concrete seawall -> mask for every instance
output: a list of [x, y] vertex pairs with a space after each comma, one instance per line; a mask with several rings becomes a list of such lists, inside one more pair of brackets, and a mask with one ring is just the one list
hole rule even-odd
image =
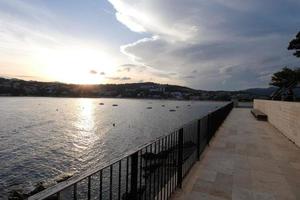
[[271, 101], [267, 100], [254, 100], [254, 108], [259, 110], [263, 112], [268, 115], [268, 121], [275, 127], [279, 130], [287, 137], [294, 142], [295, 142], [296, 145], [300, 147], [300, 103], [296, 102]]

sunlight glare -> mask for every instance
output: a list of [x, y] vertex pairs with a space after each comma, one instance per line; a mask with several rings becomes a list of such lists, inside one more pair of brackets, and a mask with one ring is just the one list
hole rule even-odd
[[[99, 73], [103, 72], [109, 74], [114, 72], [117, 65], [113, 57], [100, 50], [96, 48], [92, 48], [81, 46], [70, 46], [68, 47], [59, 48], [51, 49], [46, 49], [40, 50], [36, 55], [38, 59], [36, 65], [40, 66], [40, 71], [50, 80], [57, 80], [61, 82], [69, 83], [82, 84], [96, 84], [103, 83], [105, 77]], [[97, 74], [90, 73], [91, 70], [95, 70]]]

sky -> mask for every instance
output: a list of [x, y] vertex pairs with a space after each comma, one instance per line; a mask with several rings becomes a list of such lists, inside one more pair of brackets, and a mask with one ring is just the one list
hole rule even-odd
[[27, 0], [0, 0], [0, 76], [5, 77], [32, 80], [87, 84], [110, 83], [153, 82], [183, 85], [198, 89], [213, 90], [236, 90], [257, 87], [268, 87], [271, 75], [285, 66], [292, 67], [300, 67], [300, 60], [293, 56], [293, 52], [287, 50], [288, 43], [300, 30], [300, 0], [294, 0], [162, 0]]

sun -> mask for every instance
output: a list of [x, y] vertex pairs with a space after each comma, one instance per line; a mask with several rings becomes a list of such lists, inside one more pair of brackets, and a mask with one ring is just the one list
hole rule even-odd
[[[39, 66], [39, 70], [47, 80], [53, 80], [66, 83], [83, 84], [97, 84], [105, 82], [105, 78], [103, 74], [109, 74], [113, 73], [116, 69], [117, 64], [114, 58], [108, 54], [100, 50], [100, 48], [82, 46], [78, 46], [68, 46], [56, 48], [39, 50], [35, 55], [37, 61], [35, 65]], [[93, 69], [94, 73], [90, 73]]]

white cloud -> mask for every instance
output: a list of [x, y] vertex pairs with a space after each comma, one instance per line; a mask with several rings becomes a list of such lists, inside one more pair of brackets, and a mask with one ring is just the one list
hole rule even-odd
[[193, 37], [197, 33], [198, 29], [197, 26], [191, 26], [188, 20], [181, 19], [175, 22], [170, 21], [171, 18], [166, 17], [159, 14], [165, 14], [162, 12], [162, 6], [166, 6], [173, 3], [172, 1], [161, 1], [155, 0], [151, 1], [143, 0], [130, 0], [132, 1], [124, 0], [108, 0], [114, 7], [117, 11], [116, 16], [118, 20], [132, 30], [138, 32], [149, 32], [155, 35], [159, 35], [167, 39], [175, 41], [186, 41]]
[[87, 38], [70, 35], [64, 30], [60, 29], [62, 24], [67, 23], [68, 19], [56, 15], [40, 5], [28, 3], [29, 2], [14, 0], [4, 0], [0, 2], [0, 76], [4, 75], [14, 77], [22, 75], [25, 80], [31, 77], [38, 77], [38, 80], [73, 82], [76, 83], [97, 83], [105, 80], [101, 77], [93, 76], [89, 73], [90, 68], [98, 71], [102, 71], [109, 75], [112, 74], [121, 63], [129, 60], [125, 56], [121, 57], [119, 50], [111, 50], [108, 44], [100, 39], [96, 41], [91, 41]]
[[[292, 0], [287, 1], [283, 0], [274, 1], [268, 0], [255, 0], [251, 1], [235, 0], [226, 1], [222, 0], [163, 0], [109, 0], [116, 10], [117, 16], [123, 16], [120, 22], [132, 30], [138, 32], [145, 32], [153, 36], [122, 46], [121, 51], [135, 62], [167, 73], [172, 71], [181, 74], [177, 78], [190, 86], [201, 88], [214, 89], [221, 87], [231, 89], [235, 88], [267, 85], [265, 80], [260, 79], [259, 70], [265, 70], [272, 71], [276, 70], [286, 63], [300, 63], [285, 49], [289, 41], [298, 30], [300, 22], [299, 2]], [[198, 72], [196, 78], [183, 80], [182, 77], [192, 77], [189, 73], [194, 70]], [[283, 56], [284, 59], [276, 59]]]

